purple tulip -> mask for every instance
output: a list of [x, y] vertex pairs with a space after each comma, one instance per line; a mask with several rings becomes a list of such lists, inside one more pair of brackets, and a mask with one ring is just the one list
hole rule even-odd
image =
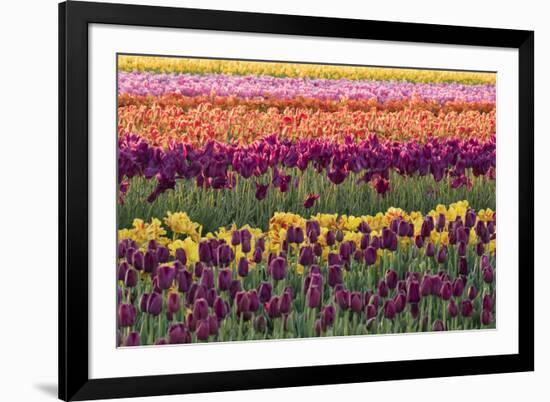
[[256, 190], [255, 195], [256, 199], [260, 201], [266, 198], [267, 193], [269, 186], [270, 185], [259, 183], [255, 183], [256, 187]]
[[323, 253], [323, 249], [320, 243], [314, 243], [313, 248], [313, 252], [315, 256], [320, 257], [321, 257]]
[[178, 291], [181, 292], [187, 292], [192, 282], [192, 273], [186, 270], [181, 270], [177, 272]]
[[240, 280], [236, 279], [235, 279], [231, 281], [229, 289], [229, 293], [232, 300], [233, 299], [236, 297], [237, 292], [241, 291], [242, 289], [242, 285]]
[[318, 287], [316, 286], [310, 286], [306, 294], [306, 300], [308, 307], [313, 308], [319, 307], [321, 300], [321, 293]]
[[267, 282], [261, 282], [258, 287], [258, 291], [259, 299], [261, 303], [265, 303], [269, 300], [271, 299], [272, 293], [272, 287], [271, 283]]
[[201, 241], [199, 244], [199, 257], [200, 261], [206, 264], [210, 263], [212, 260], [212, 251], [210, 245], [207, 241]]
[[425, 297], [432, 294], [432, 280], [431, 276], [426, 274], [423, 278], [420, 285], [420, 292], [423, 297]]
[[314, 260], [313, 250], [311, 246], [305, 246], [300, 249], [299, 262], [302, 265], [307, 266], [312, 264]]
[[458, 307], [454, 299], [451, 299], [448, 304], [447, 309], [448, 315], [452, 318], [456, 317], [458, 314]]
[[333, 324], [335, 320], [336, 316], [336, 310], [334, 306], [330, 304], [329, 305], [325, 305], [321, 310], [321, 321], [324, 328], [331, 327]]
[[169, 261], [170, 257], [170, 252], [168, 248], [164, 246], [159, 246], [157, 249], [157, 260], [161, 263], [165, 263]]
[[136, 311], [135, 307], [131, 304], [120, 304], [118, 310], [119, 325], [122, 327], [128, 327], [133, 325], [135, 321], [136, 315]]
[[395, 295], [393, 299], [395, 304], [396, 310], [397, 313], [401, 313], [404, 309], [406, 305], [406, 295], [404, 292], [400, 292]]
[[438, 251], [437, 257], [437, 261], [439, 264], [443, 264], [447, 259], [448, 251], [448, 249], [446, 245], [441, 245]]
[[493, 302], [492, 297], [490, 294], [484, 294], [482, 301], [483, 310], [487, 310], [491, 311], [493, 306]]
[[383, 279], [379, 281], [378, 286], [378, 294], [383, 298], [387, 297], [389, 292], [388, 287], [385, 280], [384, 281]]
[[165, 265], [159, 267], [157, 271], [158, 285], [162, 290], [168, 289], [171, 287], [176, 275], [176, 270], [171, 266]]
[[473, 313], [473, 305], [471, 301], [471, 300], [466, 299], [468, 300], [463, 300], [461, 304], [461, 312], [463, 317], [471, 317]]
[[286, 274], [286, 261], [284, 258], [278, 257], [274, 259], [273, 260], [269, 266], [269, 271], [271, 275], [274, 280], [283, 280]]
[[385, 277], [385, 281], [389, 289], [393, 289], [397, 286], [398, 276], [397, 272], [392, 269], [390, 269], [386, 271]]
[[175, 259], [180, 262], [182, 263], [180, 264], [186, 265], [187, 262], [187, 258], [185, 250], [181, 248], [177, 248], [175, 251]]
[[475, 286], [473, 285], [472, 285], [468, 288], [468, 292], [467, 292], [469, 300], [474, 300], [476, 298], [477, 294], [477, 290]]
[[200, 278], [200, 282], [199, 283], [207, 289], [211, 289], [214, 285], [214, 273], [212, 269], [213, 268], [207, 267], [205, 269], [204, 267], [202, 274]]
[[346, 310], [349, 308], [350, 304], [350, 293], [347, 289], [343, 289], [335, 292], [335, 299], [336, 303], [340, 306], [341, 309]]
[[150, 250], [145, 253], [144, 258], [144, 271], [149, 273], [153, 273], [155, 270], [158, 264], [156, 253], [157, 252], [153, 251]]
[[457, 297], [461, 297], [464, 291], [464, 287], [465, 288], [463, 280], [460, 278], [455, 278], [454, 282], [453, 280], [452, 288], [453, 296]]
[[225, 291], [230, 289], [231, 281], [232, 279], [231, 274], [231, 270], [229, 269], [220, 269], [218, 273], [218, 282], [217, 280], [219, 290], [221, 291]]
[[139, 274], [137, 270], [132, 268], [129, 268], [126, 272], [125, 276], [124, 281], [126, 287], [134, 287], [136, 286], [138, 282], [138, 278]]
[[231, 244], [234, 246], [236, 246], [240, 244], [241, 242], [241, 238], [240, 231], [238, 230], [236, 230], [232, 232], [231, 240]]
[[420, 300], [420, 286], [418, 282], [416, 281], [410, 281], [407, 286], [407, 301], [410, 303], [418, 303]]
[[384, 306], [384, 317], [391, 320], [395, 317], [396, 313], [396, 309], [394, 300], [389, 299], [385, 301]]
[[153, 293], [150, 293], [147, 299], [147, 312], [152, 315], [157, 316], [159, 315], [162, 310], [162, 297], [159, 293], [155, 292], [151, 292]]
[[262, 315], [260, 315], [256, 317], [254, 321], [254, 330], [259, 333], [263, 333], [266, 331], [267, 327], [267, 323], [266, 318]]
[[198, 321], [196, 333], [198, 341], [199, 340], [204, 341], [208, 341], [208, 340], [210, 333], [210, 327], [209, 320], [207, 319], [203, 319], [199, 321]]
[[350, 308], [352, 312], [359, 313], [363, 310], [363, 306], [362, 293], [360, 292], [352, 292], [350, 296]]
[[279, 307], [279, 298], [278, 296], [274, 296], [266, 303], [265, 310], [267, 311], [270, 318], [276, 318], [280, 316]]
[[279, 298], [279, 302], [278, 309], [279, 313], [283, 314], [287, 314], [289, 313], [291, 308], [292, 298], [291, 294], [287, 292], [283, 292], [283, 293]]
[[341, 267], [338, 265], [333, 265], [328, 267], [328, 283], [330, 287], [333, 287], [337, 285], [335, 284], [343, 283], [343, 276]]
[[451, 282], [447, 281], [445, 281], [442, 285], [440, 291], [440, 297], [444, 300], [448, 300], [451, 298], [452, 292], [452, 287]]
[[377, 306], [376, 306], [372, 304], [368, 304], [365, 308], [365, 312], [367, 320], [374, 318], [377, 314]]
[[490, 284], [493, 282], [494, 278], [494, 274], [493, 270], [490, 266], [486, 267], [488, 268], [482, 269], [482, 275], [484, 282]]
[[330, 246], [334, 245], [336, 240], [334, 232], [331, 230], [329, 230], [326, 235], [326, 242], [328, 246]]
[[432, 331], [443, 331], [445, 330], [445, 326], [442, 320], [435, 320], [432, 326]]
[[193, 316], [195, 320], [203, 320], [207, 318], [208, 316], [208, 305], [207, 301], [203, 298], [202, 298], [195, 300], [193, 307]]
[[483, 310], [481, 314], [481, 320], [482, 324], [486, 326], [490, 324], [493, 320], [493, 318], [491, 310]]
[[124, 346], [130, 347], [133, 346], [140, 346], [141, 343], [140, 338], [140, 333], [136, 331], [133, 331], [129, 333], [124, 342]]
[[427, 243], [425, 251], [425, 255], [429, 257], [431, 257], [435, 256], [435, 247], [433, 243], [431, 241]]
[[174, 292], [170, 292], [168, 295], [167, 299], [167, 303], [168, 311], [172, 313], [176, 313], [179, 310], [180, 306], [180, 296], [178, 293]]
[[189, 331], [183, 323], [175, 323], [171, 324], [167, 332], [168, 343], [172, 344], [176, 344], [191, 343], [191, 335]]
[[365, 262], [367, 265], [371, 265], [375, 264], [377, 258], [377, 254], [376, 249], [371, 246], [369, 246], [365, 251]]
[[239, 260], [238, 265], [238, 275], [242, 277], [246, 277], [248, 275], [249, 271], [249, 265], [248, 261], [246, 257], [242, 256]]

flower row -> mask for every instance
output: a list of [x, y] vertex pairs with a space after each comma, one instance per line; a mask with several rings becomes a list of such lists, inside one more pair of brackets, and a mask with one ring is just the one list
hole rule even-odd
[[496, 86], [491, 84], [466, 85], [455, 83], [413, 83], [401, 81], [373, 81], [369, 80], [284, 78], [268, 76], [212, 74], [201, 75], [187, 74], [173, 74], [142, 72], [128, 72], [118, 71], [118, 94], [125, 93], [136, 95], [151, 95], [158, 96], [173, 93], [189, 96], [236, 96], [246, 98], [264, 97], [290, 99], [299, 97], [314, 98], [325, 100], [358, 99], [373, 99], [383, 103], [389, 100], [403, 100], [417, 97], [423, 100], [433, 100], [443, 104], [448, 101], [489, 102], [496, 102]]
[[425, 70], [388, 68], [348, 66], [263, 62], [254, 62], [248, 61], [158, 57], [121, 55], [118, 59], [118, 67], [120, 71], [150, 71], [168, 73], [193, 73], [197, 74], [214, 73], [221, 73], [235, 75], [268, 75], [284, 77], [312, 77], [332, 79], [344, 78], [356, 80], [362, 79], [375, 80], [389, 80], [419, 82], [460, 82], [465, 84], [488, 83], [493, 85], [496, 81], [496, 75], [489, 73]]
[[299, 109], [311, 109], [332, 112], [336, 112], [344, 108], [351, 111], [381, 110], [392, 112], [408, 109], [429, 111], [435, 114], [453, 112], [476, 111], [488, 113], [494, 110], [496, 106], [495, 102], [487, 101], [475, 101], [469, 102], [461, 100], [455, 101], [448, 101], [442, 104], [434, 100], [422, 100], [418, 96], [414, 96], [409, 99], [389, 99], [384, 102], [379, 102], [375, 99], [351, 99], [335, 100], [300, 97], [288, 99], [274, 97], [252, 98], [244, 98], [232, 95], [228, 96], [207, 95], [199, 96], [188, 96], [172, 93], [159, 96], [147, 95], [134, 95], [122, 92], [118, 96], [118, 107], [138, 106], [154, 107], [159, 106], [163, 108], [174, 107], [185, 109], [196, 108], [200, 106], [220, 108], [232, 108], [236, 106], [243, 106], [249, 109], [264, 111], [274, 108], [283, 111], [288, 108]]
[[264, 111], [252, 109], [242, 106], [222, 109], [208, 105], [202, 105], [196, 108], [186, 110], [176, 106], [137, 106], [119, 107], [118, 112], [119, 135], [134, 132], [155, 143], [165, 145], [172, 140], [203, 144], [210, 139], [226, 142], [233, 140], [242, 143], [251, 143], [263, 133], [274, 133], [283, 138], [329, 138], [342, 140], [350, 135], [358, 139], [366, 138], [373, 132], [382, 138], [400, 140], [414, 139], [423, 141], [432, 136], [451, 136], [461, 138], [476, 138], [482, 140], [489, 140], [496, 133], [496, 112], [482, 113], [477, 111], [455, 112], [435, 114], [425, 110], [406, 109], [394, 112], [376, 110], [354, 111], [344, 108], [331, 112], [299, 108], [288, 108], [282, 111], [274, 108]]
[[494, 136], [487, 143], [472, 139], [440, 138], [431, 137], [424, 144], [416, 141], [401, 142], [386, 140], [381, 141], [374, 135], [357, 142], [349, 136], [341, 143], [323, 139], [303, 139], [292, 141], [272, 135], [266, 136], [249, 144], [241, 145], [210, 140], [205, 145], [196, 147], [189, 143], [173, 142], [166, 148], [153, 145], [140, 136], [127, 135], [119, 138], [118, 175], [121, 192], [125, 194], [128, 184], [126, 180], [138, 176], [157, 179], [157, 185], [147, 199], [151, 202], [165, 191], [175, 187], [177, 179], [194, 179], [199, 187], [218, 189], [230, 189], [234, 187], [238, 175], [245, 179], [256, 177], [256, 197], [260, 200], [265, 197], [269, 187], [277, 188], [281, 192], [287, 192], [294, 175], [309, 168], [326, 175], [330, 182], [337, 185], [342, 183], [350, 176], [359, 183], [371, 183], [378, 193], [384, 194], [389, 188], [389, 171], [394, 170], [403, 175], [432, 175], [435, 181], [439, 181], [448, 176], [452, 178], [451, 187], [471, 186], [470, 170], [474, 177], [487, 175], [493, 179], [496, 166], [496, 145]]
[[191, 221], [185, 213], [170, 214], [163, 220], [172, 232], [172, 238], [165, 237], [166, 232], [158, 219], [146, 224], [138, 220], [133, 227], [119, 232], [117, 280], [117, 313], [120, 345], [131, 346], [142, 344], [187, 343], [191, 342], [378, 333], [477, 328], [494, 325], [494, 302], [496, 214], [489, 210], [474, 212], [464, 201], [448, 206], [439, 206], [426, 216], [393, 208], [375, 216], [356, 217], [321, 215], [308, 220], [291, 214], [274, 215], [267, 234], [249, 227], [220, 228], [215, 234], [200, 235], [200, 225]]

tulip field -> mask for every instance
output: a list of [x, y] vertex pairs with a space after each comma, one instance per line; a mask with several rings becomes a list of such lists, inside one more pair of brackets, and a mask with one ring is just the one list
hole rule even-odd
[[496, 328], [496, 74], [488, 73], [123, 55], [118, 55], [118, 190], [117, 201], [118, 243], [116, 272], [117, 308], [117, 346], [129, 346], [419, 332], [487, 329]]

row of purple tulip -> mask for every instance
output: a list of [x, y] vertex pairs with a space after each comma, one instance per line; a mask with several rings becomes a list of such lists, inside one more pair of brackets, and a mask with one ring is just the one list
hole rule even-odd
[[379, 139], [374, 134], [362, 141], [355, 141], [349, 136], [344, 143], [321, 139], [301, 139], [293, 141], [270, 134], [249, 144], [241, 145], [211, 140], [201, 147], [196, 147], [191, 144], [173, 142], [166, 148], [155, 146], [139, 136], [129, 134], [119, 138], [119, 182], [138, 176], [157, 179], [157, 186], [149, 196], [151, 202], [168, 189], [174, 189], [177, 179], [195, 179], [199, 187], [210, 187], [215, 189], [232, 188], [235, 184], [236, 174], [246, 179], [257, 177], [257, 199], [263, 199], [270, 184], [285, 193], [293, 176], [283, 169], [298, 168], [301, 172], [311, 166], [319, 173], [324, 172], [331, 183], [341, 184], [353, 173], [359, 183], [373, 182], [378, 193], [385, 193], [389, 188], [389, 174], [392, 169], [405, 176], [417, 175], [424, 176], [431, 174], [436, 182], [448, 176], [452, 177], [451, 185], [455, 188], [470, 184], [466, 172], [469, 168], [474, 176], [493, 176], [496, 165], [496, 147], [495, 136], [489, 142], [480, 142], [475, 139], [438, 138], [432, 137], [425, 144], [415, 141], [401, 142]]

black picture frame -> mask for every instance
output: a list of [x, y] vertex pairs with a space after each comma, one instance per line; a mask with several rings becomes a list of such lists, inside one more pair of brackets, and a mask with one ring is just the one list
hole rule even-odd
[[[534, 32], [529, 31], [329, 18], [130, 5], [70, 1], [59, 5], [59, 399], [78, 400], [159, 395], [375, 381], [528, 371], [534, 370]], [[88, 175], [88, 25], [92, 23], [296, 35], [514, 48], [519, 51], [519, 248], [518, 274], [519, 278], [519, 342], [517, 354], [419, 360], [221, 372], [97, 379], [89, 379], [88, 322]]]

